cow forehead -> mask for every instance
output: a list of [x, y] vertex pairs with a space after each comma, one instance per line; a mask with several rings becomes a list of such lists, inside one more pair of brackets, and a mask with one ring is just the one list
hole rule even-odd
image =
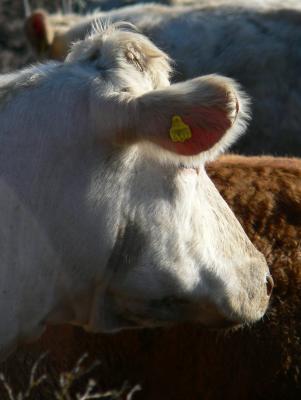
[[171, 62], [167, 54], [162, 51], [147, 38], [139, 33], [127, 30], [132, 27], [130, 24], [122, 23], [117, 23], [112, 25], [96, 27], [89, 38], [74, 44], [67, 58], [67, 62], [71, 62], [84, 61], [89, 63], [97, 69], [114, 71], [114, 74], [121, 74], [122, 69], [131, 82], [130, 87], [136, 84], [129, 78], [139, 80], [139, 84], [143, 86], [143, 81], [151, 81], [152, 85], [148, 89], [163, 87], [169, 86], [169, 76], [171, 72]]

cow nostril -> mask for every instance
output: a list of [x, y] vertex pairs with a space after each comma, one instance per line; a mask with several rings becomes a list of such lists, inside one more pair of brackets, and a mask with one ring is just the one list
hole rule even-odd
[[272, 292], [274, 286], [274, 282], [272, 277], [269, 273], [266, 277], [266, 283], [267, 291], [267, 295], [270, 296]]

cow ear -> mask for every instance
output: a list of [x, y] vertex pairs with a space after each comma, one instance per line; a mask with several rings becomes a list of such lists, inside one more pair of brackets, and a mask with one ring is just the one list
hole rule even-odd
[[53, 41], [54, 35], [54, 31], [50, 24], [48, 15], [45, 11], [41, 10], [36, 10], [26, 19], [25, 26], [25, 32], [28, 39], [31, 45], [38, 56], [41, 55], [47, 51], [51, 45]]
[[174, 160], [184, 157], [189, 157], [194, 160], [211, 159], [231, 145], [245, 129], [248, 118], [248, 100], [246, 96], [239, 88], [236, 82], [228, 78], [215, 75], [207, 76], [172, 85], [166, 89], [149, 92], [136, 99], [135, 125], [136, 140], [155, 144], [166, 150], [170, 158]]

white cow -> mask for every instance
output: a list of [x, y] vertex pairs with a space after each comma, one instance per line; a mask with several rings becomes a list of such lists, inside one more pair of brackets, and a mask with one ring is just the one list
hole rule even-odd
[[301, 0], [295, 0], [220, 0], [200, 0], [196, 6], [176, 6], [170, 7], [158, 4], [139, 4], [109, 11], [83, 16], [73, 14], [48, 16], [40, 11], [35, 12], [27, 19], [27, 34], [37, 52], [41, 56], [59, 59], [64, 59], [72, 42], [85, 37], [91, 28], [91, 22], [96, 18], [130, 21], [136, 25], [142, 33], [146, 34], [176, 61], [176, 72], [173, 80], [190, 79], [203, 74], [217, 73], [229, 76], [239, 81], [246, 88], [252, 99], [253, 118], [249, 128], [251, 135], [244, 136], [235, 146], [235, 150], [245, 154], [269, 154], [301, 156], [301, 136], [300, 132], [301, 120], [301, 82], [299, 77], [301, 69]]
[[1, 269], [0, 292], [0, 353], [3, 358], [17, 343], [40, 335], [46, 324], [68, 322], [80, 325], [91, 331], [112, 331], [124, 328], [163, 325], [188, 320], [199, 322], [207, 326], [222, 326], [255, 321], [262, 317], [268, 304], [272, 281], [263, 255], [256, 250], [206, 174], [203, 162], [213, 158], [234, 141], [244, 129], [247, 116], [247, 100], [231, 79], [212, 75], [169, 86], [169, 58], [145, 37], [135, 32], [126, 24], [116, 24], [105, 28], [96, 27], [91, 37], [74, 45], [66, 61], [34, 66], [16, 73], [2, 76], [0, 80], [0, 261]]

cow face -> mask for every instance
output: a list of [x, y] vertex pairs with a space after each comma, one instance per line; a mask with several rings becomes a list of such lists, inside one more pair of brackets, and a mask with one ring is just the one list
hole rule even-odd
[[[98, 144], [105, 160], [108, 151], [113, 156], [100, 167], [111, 177], [101, 187], [109, 198], [111, 210], [118, 211], [118, 226], [106, 266], [106, 284], [102, 282], [94, 297], [93, 310], [89, 325], [91, 329], [113, 330], [128, 327], [156, 326], [188, 320], [200, 322], [207, 326], [221, 326], [254, 321], [262, 317], [267, 307], [272, 283], [264, 257], [251, 244], [240, 225], [209, 179], [204, 168], [205, 161], [213, 158], [223, 149], [233, 142], [245, 127], [247, 100], [232, 80], [216, 76], [209, 76], [170, 86], [168, 80], [170, 69], [167, 56], [144, 37], [134, 32], [123, 31], [124, 25], [103, 29], [95, 28], [99, 33], [75, 45], [67, 59], [67, 63], [85, 64], [99, 72], [97, 95], [92, 102], [91, 109], [102, 118], [97, 127], [101, 132]], [[90, 199], [98, 192], [92, 189]]]
[[86, 39], [75, 44], [65, 62], [40, 65], [1, 77], [0, 109], [1, 131], [0, 183], [1, 241], [0, 261], [2, 270], [0, 313], [3, 322], [0, 331], [0, 356], [19, 341], [38, 335], [46, 323], [73, 322], [95, 331], [112, 331], [129, 327], [159, 326], [189, 320], [208, 326], [223, 326], [255, 321], [262, 317], [267, 307], [272, 283], [265, 260], [249, 241], [240, 225], [206, 174], [204, 164], [230, 145], [245, 128], [247, 100], [234, 81], [217, 75], [206, 76], [169, 86], [169, 57], [126, 23], [105, 27], [96, 26], [94, 32]]
[[157, 165], [139, 149], [132, 156], [136, 159], [125, 176], [121, 174], [129, 189], [121, 205], [122, 215], [115, 242], [106, 267], [107, 284], [97, 292], [92, 324], [98, 329], [113, 330], [128, 327], [158, 326], [183, 321], [193, 321], [202, 323], [206, 326], [221, 327], [239, 323], [256, 321], [262, 317], [266, 309], [270, 294], [267, 287], [268, 271], [264, 258], [249, 241], [235, 217], [219, 194], [201, 166], [197, 169]]

